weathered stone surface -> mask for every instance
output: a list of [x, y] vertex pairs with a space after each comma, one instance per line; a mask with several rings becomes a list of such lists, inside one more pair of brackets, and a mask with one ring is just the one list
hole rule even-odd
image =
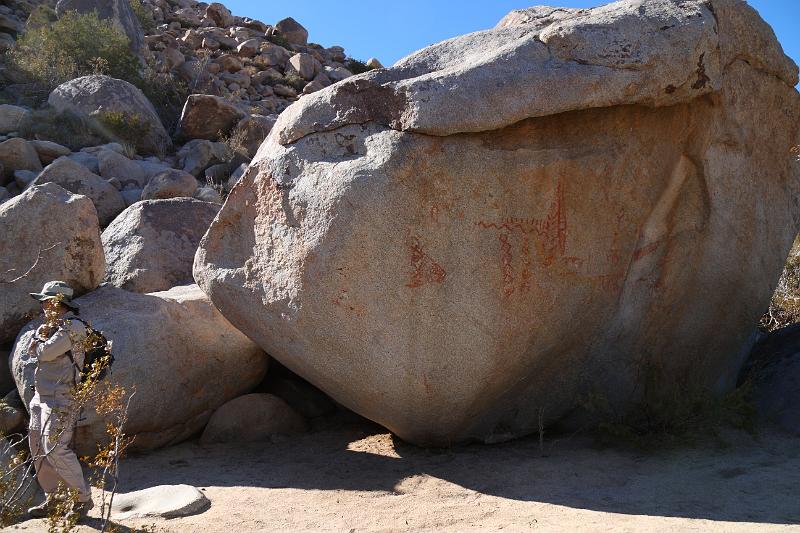
[[[502, 128], [527, 118], [552, 115], [569, 111], [629, 104], [668, 106], [721, 89], [722, 67], [737, 57], [754, 60], [754, 65], [790, 83], [797, 78], [797, 67], [783, 54], [770, 28], [761, 20], [747, 27], [755, 12], [738, 0], [717, 0], [711, 4], [726, 20], [727, 36], [716, 34], [717, 19], [700, 0], [677, 4], [669, 0], [629, 0], [610, 4], [591, 10], [559, 10], [560, 15], [457, 37], [418, 51], [399, 61], [393, 68], [365, 73], [331, 91], [321, 92], [282, 113], [281, 142], [291, 142], [311, 132], [373, 120], [396, 129], [438, 135], [485, 131]], [[503, 86], [491, 85], [496, 79], [503, 79]], [[457, 85], [458, 91], [445, 89]], [[720, 52], [719, 43], [727, 50]]]
[[149, 518], [175, 518], [197, 514], [203, 512], [210, 506], [210, 502], [202, 492], [193, 486], [185, 485], [161, 485], [137, 491], [117, 494], [114, 499], [111, 516], [112, 520], [123, 520]]
[[[64, 280], [79, 294], [93, 289], [99, 285], [105, 269], [105, 265], [96, 210], [88, 198], [72, 194], [55, 184], [44, 184], [30, 189], [0, 206], [0, 344], [14, 339], [22, 326], [27, 322], [26, 315], [39, 313], [39, 303], [30, 297], [29, 292], [38, 292], [46, 281]], [[7, 283], [29, 271], [28, 275], [14, 283]]]
[[164, 199], [182, 197], [192, 197], [199, 185], [196, 179], [190, 174], [184, 171], [174, 169], [170, 169], [155, 176], [150, 180], [142, 192], [141, 198], [144, 200]]
[[0, 185], [4, 185], [14, 179], [14, 172], [18, 170], [42, 171], [42, 166], [35, 149], [26, 140], [19, 138], [12, 138], [0, 143], [0, 162], [2, 169], [0, 176]]
[[530, 432], [572, 413], [590, 396], [603, 398], [620, 412], [636, 404], [642, 377], [654, 368], [667, 383], [689, 375], [718, 392], [731, 388], [749, 346], [750, 334], [766, 306], [797, 230], [800, 169], [792, 168], [800, 123], [796, 65], [783, 55], [769, 27], [743, 2], [731, 0], [694, 1], [632, 0], [567, 14], [555, 22], [545, 19], [466, 35], [420, 50], [390, 68], [369, 72], [303, 98], [284, 112], [201, 243], [195, 263], [195, 278], [229, 320], [281, 362], [344, 405], [415, 443], [445, 445], [467, 440], [498, 441]]
[[111, 20], [115, 26], [127, 35], [131, 51], [140, 55], [145, 44], [144, 33], [139, 21], [128, 0], [58, 0], [56, 7], [56, 13], [60, 18], [65, 12], [74, 11], [84, 14], [95, 12], [100, 20]]
[[128, 117], [135, 117], [149, 126], [147, 133], [137, 146], [146, 154], [159, 154], [166, 151], [172, 143], [154, 107], [141, 90], [126, 81], [100, 75], [93, 75], [79, 78], [66, 82], [55, 89], [48, 97], [48, 103], [59, 112], [67, 110], [91, 116], [96, 116], [111, 112], [120, 113]]
[[43, 140], [32, 140], [28, 142], [35, 150], [42, 164], [49, 164], [59, 157], [66, 156], [72, 153], [70, 149], [54, 142]]
[[294, 19], [289, 17], [278, 22], [275, 27], [282, 36], [286, 38], [290, 43], [304, 46], [308, 44], [308, 31]]
[[284, 400], [274, 395], [254, 393], [238, 397], [221, 406], [212, 416], [202, 434], [199, 442], [206, 444], [229, 442], [256, 442], [269, 440], [272, 435], [288, 435], [300, 433], [307, 431], [308, 425], [304, 418], [290, 407]]
[[47, 166], [30, 185], [38, 185], [46, 183], [54, 183], [73, 193], [86, 196], [94, 203], [101, 226], [105, 227], [120, 213], [124, 210], [125, 205], [120, 193], [116, 188], [101, 177], [91, 172], [85, 167], [66, 157], [62, 157]]
[[101, 234], [107, 265], [104, 281], [129, 291], [143, 293], [167, 290], [174, 286], [192, 283], [192, 263], [200, 240], [218, 211], [220, 206], [189, 198], [168, 199], [139, 201], [120, 214]]
[[5, 374], [2, 381], [3, 386], [1, 390], [6, 391], [5, 395], [0, 402], [0, 434], [7, 436], [13, 433], [24, 431], [27, 414], [25, 409], [21, 402], [8, 366], [5, 362], [8, 361], [8, 353], [0, 351], [0, 355], [4, 357], [3, 371]]
[[[150, 294], [139, 294], [108, 286], [102, 287], [78, 299], [82, 317], [112, 340], [115, 358], [113, 373], [108, 379], [136, 392], [130, 404], [126, 433], [136, 436], [132, 449], [145, 450], [170, 445], [186, 439], [204, 427], [212, 414], [220, 405], [252, 389], [264, 376], [268, 362], [267, 355], [223, 318], [195, 284]], [[34, 365], [26, 354], [36, 323], [32, 322], [19, 335], [12, 356], [12, 369], [18, 389], [27, 404], [32, 396], [27, 385], [32, 384]], [[80, 455], [96, 451], [96, 443], [105, 442], [105, 424], [90, 405], [83, 411], [86, 419], [79, 422], [75, 438], [76, 449]]]
[[236, 123], [244, 116], [243, 112], [229, 102], [220, 97], [209, 95], [199, 95], [195, 94], [188, 97], [182, 112], [179, 125], [179, 136], [188, 139], [202, 139], [215, 140], [221, 135], [227, 134]]
[[224, 202], [221, 196], [214, 188], [210, 187], [201, 187], [197, 189], [193, 197], [208, 203], [215, 204], [217, 208]]
[[130, 185], [134, 186], [138, 188], [143, 188], [147, 183], [146, 174], [140, 165], [124, 156], [113, 151], [107, 150], [101, 150], [97, 155], [100, 174], [105, 179], [115, 178], [119, 180], [123, 187]]
[[0, 134], [10, 133], [8, 132], [18, 131], [20, 124], [24, 121], [25, 117], [29, 115], [30, 111], [23, 107], [5, 104], [0, 104]]
[[135, 203], [141, 201], [142, 189], [124, 189], [120, 191], [126, 206], [129, 207]]

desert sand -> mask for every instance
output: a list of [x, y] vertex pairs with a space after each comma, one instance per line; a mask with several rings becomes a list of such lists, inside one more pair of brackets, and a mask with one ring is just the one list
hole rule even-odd
[[[443, 450], [426, 450], [403, 443], [380, 427], [363, 420], [352, 417], [329, 421], [324, 427], [298, 437], [284, 437], [270, 443], [203, 446], [194, 441], [124, 460], [120, 493], [163, 484], [191, 484], [201, 489], [211, 501], [210, 508], [198, 515], [173, 519], [141, 519], [121, 522], [123, 532], [147, 525], [153, 531], [221, 533], [267, 531], [337, 531], [351, 532], [434, 531], [707, 531], [717, 532], [800, 531], [800, 447], [797, 439], [766, 429], [754, 434], [726, 432], [723, 437], [646, 450], [621, 443], [601, 446], [595, 437], [580, 435], [545, 438], [541, 448], [537, 437], [489, 446], [475, 445]], [[39, 532], [48, 530], [43, 520], [31, 520], [9, 528], [13, 531]], [[99, 520], [91, 519], [77, 530], [87, 532], [98, 530]]]

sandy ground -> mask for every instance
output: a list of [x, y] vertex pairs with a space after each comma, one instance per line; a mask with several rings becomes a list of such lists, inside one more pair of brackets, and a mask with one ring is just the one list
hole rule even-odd
[[[175, 519], [130, 520], [122, 523], [125, 532], [148, 524], [154, 531], [220, 533], [272, 531], [380, 532], [385, 531], [708, 531], [721, 532], [800, 531], [800, 440], [764, 430], [755, 438], [745, 434], [726, 435], [725, 440], [652, 451], [622, 446], [600, 447], [593, 438], [578, 436], [546, 440], [541, 450], [537, 438], [490, 446], [469, 446], [447, 450], [423, 450], [398, 441], [381, 428], [362, 420], [348, 419], [330, 428], [270, 443], [205, 447], [193, 442], [124, 460], [121, 493], [161, 484], [190, 484], [202, 489], [212, 504], [203, 514]], [[30, 532], [47, 531], [42, 520], [30, 520], [9, 529]], [[97, 531], [97, 520], [90, 520], [79, 532]]]

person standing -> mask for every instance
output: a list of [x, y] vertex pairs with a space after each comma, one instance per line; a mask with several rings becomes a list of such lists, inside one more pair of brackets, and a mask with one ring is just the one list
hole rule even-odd
[[31, 517], [46, 517], [55, 503], [54, 498], [60, 481], [68, 488], [77, 490], [77, 501], [71, 510], [82, 518], [93, 506], [90, 489], [75, 452], [70, 447], [78, 413], [72, 406], [72, 392], [80, 380], [80, 372], [83, 367], [85, 350], [86, 327], [75, 315], [79, 308], [72, 303], [73, 289], [63, 281], [53, 281], [45, 284], [40, 293], [29, 293], [40, 302], [45, 316], [45, 324], [37, 328], [30, 350], [37, 360], [34, 383], [35, 392], [30, 404], [29, 444], [38, 482], [47, 496], [44, 502], [27, 510]]

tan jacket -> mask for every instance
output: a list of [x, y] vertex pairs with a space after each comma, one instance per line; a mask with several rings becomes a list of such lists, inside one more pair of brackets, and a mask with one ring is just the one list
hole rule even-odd
[[[78, 383], [80, 376], [79, 368], [83, 368], [84, 360], [84, 341], [86, 337], [86, 327], [70, 313], [64, 316], [65, 324], [46, 340], [40, 339], [38, 330], [33, 342], [36, 342], [34, 353], [38, 361], [34, 381], [36, 391], [42, 400], [48, 399], [65, 400], [69, 398], [70, 390]], [[78, 368], [76, 368], [69, 356], [68, 352], [72, 352], [73, 359]]]

